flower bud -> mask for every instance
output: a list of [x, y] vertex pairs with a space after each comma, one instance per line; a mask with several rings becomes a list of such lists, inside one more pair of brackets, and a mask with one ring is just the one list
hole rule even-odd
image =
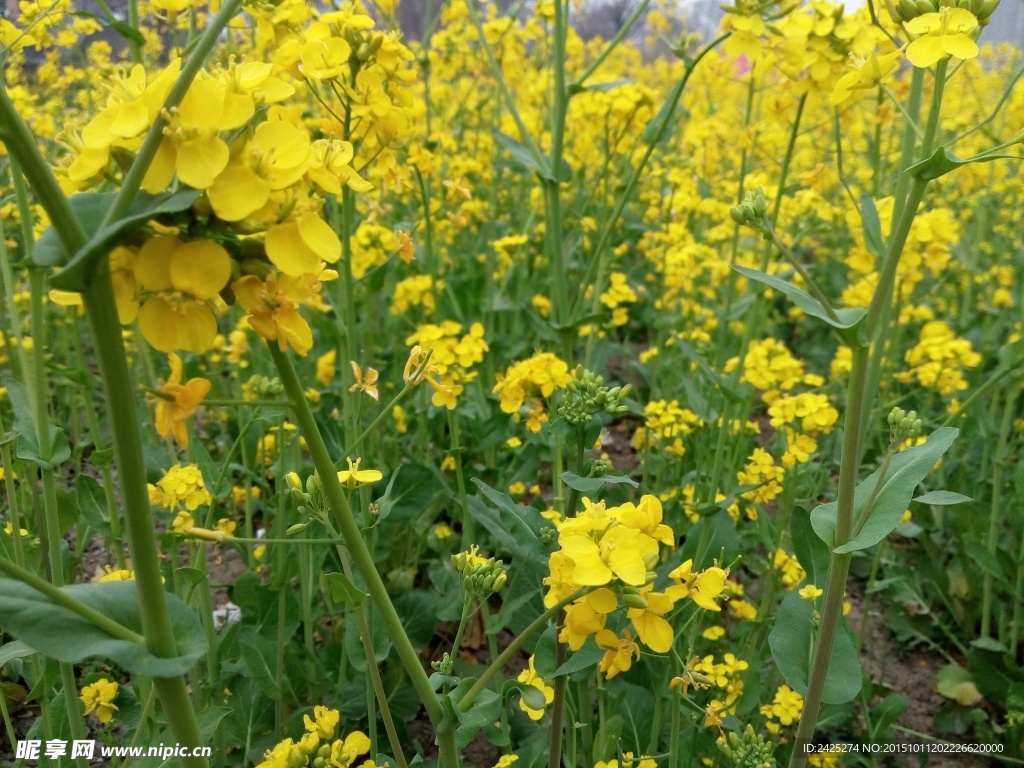
[[622, 603], [631, 608], [644, 609], [648, 607], [648, 602], [640, 593], [623, 593], [621, 596]]
[[286, 536], [292, 536], [300, 534], [304, 532], [307, 527], [307, 523], [300, 523], [290, 526], [286, 531]]

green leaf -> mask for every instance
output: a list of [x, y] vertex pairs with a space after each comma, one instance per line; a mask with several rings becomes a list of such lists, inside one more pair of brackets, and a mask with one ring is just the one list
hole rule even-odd
[[592, 636], [588, 636], [583, 646], [572, 654], [567, 661], [557, 668], [551, 677], [555, 678], [565, 675], [570, 675], [580, 671], [588, 669], [597, 665], [605, 654], [605, 650], [596, 645]]
[[974, 681], [970, 672], [957, 664], [951, 663], [941, 668], [936, 675], [936, 686], [939, 693], [944, 697], [955, 701], [962, 706], [972, 706], [980, 702], [983, 698]]
[[378, 501], [379, 512], [373, 525], [378, 525], [389, 517], [393, 517], [393, 521], [406, 522], [420, 515], [434, 500], [443, 488], [433, 471], [426, 467], [415, 464], [402, 464], [394, 472], [389, 481], [384, 494]]
[[501, 543], [512, 553], [517, 556], [541, 562], [546, 562], [549, 554], [539, 537], [539, 532], [546, 522], [536, 508], [518, 505], [507, 495], [492, 488], [477, 478], [473, 478], [473, 482], [498, 509], [493, 509], [475, 497], [471, 497], [468, 501], [474, 520], [481, 523]]
[[[675, 117], [675, 112], [678, 102], [670, 98], [664, 101], [659, 111], [649, 122], [645, 127], [641, 137], [643, 142], [648, 146], [652, 146], [665, 140], [671, 133], [667, 123], [671, 123]], [[667, 124], [664, 130], [662, 128], [663, 124]]]
[[970, 502], [974, 499], [959, 493], [939, 490], [928, 492], [912, 500], [920, 503], [941, 506], [946, 505], [953, 505]]
[[[132, 673], [153, 677], [168, 677], [183, 674], [207, 652], [207, 642], [199, 618], [186, 604], [172, 594], [165, 595], [178, 652], [177, 656], [166, 658], [156, 657], [142, 645], [113, 637], [70, 610], [55, 603], [31, 587], [13, 579], [0, 577], [0, 612], [5, 630], [44, 655], [60, 661], [77, 663], [90, 659], [102, 659], [115, 664]], [[65, 586], [62, 591], [136, 633], [143, 633], [135, 582], [105, 582]]]
[[541, 167], [531, 150], [523, 143], [497, 130], [494, 134], [495, 140], [505, 149], [509, 152], [518, 163], [532, 170], [544, 179], [561, 182], [568, 182], [572, 180], [572, 170], [568, 163], [562, 157], [557, 169], [554, 173]]
[[0, 646], [0, 669], [9, 662], [15, 659], [26, 657], [38, 652], [22, 641], [13, 641]]
[[201, 472], [205, 486], [215, 500], [224, 497], [226, 493], [220, 493], [220, 485], [217, 481], [220, 477], [220, 472], [206, 446], [199, 440], [193, 438], [190, 444]]
[[938, 147], [930, 157], [909, 167], [906, 172], [911, 176], [924, 181], [934, 180], [962, 166], [977, 163], [989, 162], [999, 159], [1013, 159], [1020, 160], [1021, 156], [1006, 154], [986, 154], [978, 155], [968, 158], [962, 158], [944, 147]]
[[[367, 667], [366, 653], [362, 641], [358, 619], [354, 615], [352, 620], [346, 623], [344, 642], [349, 661], [353, 668], [359, 671], [365, 671]], [[371, 624], [371, 645], [374, 663], [378, 665], [388, 657], [391, 649], [391, 643], [389, 635], [383, 621], [378, 619]]]
[[106, 536], [112, 535], [107, 511], [105, 494], [99, 483], [95, 478], [82, 474], [77, 477], [75, 481], [79, 507], [88, 525], [96, 531]]
[[[811, 514], [811, 521], [815, 531], [828, 547], [839, 555], [865, 549], [877, 544], [897, 526], [912, 499], [914, 490], [949, 448], [958, 433], [957, 428], [939, 428], [930, 435], [925, 443], [908, 448], [896, 454], [891, 460], [886, 477], [862, 528], [854, 538], [839, 547], [834, 546], [837, 514], [837, 502], [820, 505]], [[856, 486], [854, 498], [853, 520], [857, 520], [877, 485], [881, 467]]]
[[457, 721], [456, 738], [457, 747], [461, 750], [483, 729], [499, 719], [501, 711], [502, 697], [493, 690], [485, 689], [479, 693], [466, 711], [462, 711], [459, 704], [468, 691], [476, 682], [476, 678], [465, 678], [459, 684], [444, 700], [445, 711]]
[[807, 574], [808, 583], [824, 586], [827, 581], [830, 564], [830, 557], [828, 549], [822, 541], [815, 533], [812, 527], [810, 515], [804, 507], [797, 507], [794, 511], [791, 523], [791, 533], [794, 551], [798, 561]]
[[834, 309], [837, 319], [832, 319], [820, 302], [808, 293], [789, 282], [778, 277], [767, 274], [761, 271], [734, 264], [732, 269], [750, 279], [764, 284], [781, 292], [787, 296], [803, 311], [807, 314], [822, 320], [834, 328], [841, 330], [851, 330], [860, 324], [866, 316], [866, 310], [862, 308]]
[[277, 683], [276, 670], [276, 650], [274, 644], [260, 635], [255, 628], [247, 626], [238, 631], [238, 645], [241, 659], [248, 673], [248, 677], [255, 681], [267, 696], [273, 699], [281, 698], [281, 692]]
[[517, 692], [527, 707], [536, 710], [543, 710], [547, 706], [543, 692], [535, 686], [526, 684], [513, 679], [510, 679], [505, 681], [501, 688], [503, 699], [508, 700]]
[[47, 462], [41, 458], [36, 425], [27, 391], [22, 383], [12, 378], [6, 378], [2, 381], [7, 389], [14, 414], [13, 430], [18, 436], [16, 451], [18, 458], [35, 463], [43, 469], [53, 470], [70, 457], [71, 453], [67, 438], [64, 432], [53, 423], [49, 423], [50, 457]]
[[640, 487], [638, 483], [628, 476], [624, 475], [604, 475], [597, 477], [582, 477], [575, 473], [566, 471], [561, 474], [562, 481], [571, 488], [581, 493], [595, 493], [607, 484], [627, 484], [635, 488]]
[[885, 249], [880, 220], [878, 212], [873, 199], [870, 195], [865, 194], [860, 197], [861, 209], [862, 229], [867, 249], [875, 256], [881, 257]]
[[[816, 633], [813, 603], [800, 597], [797, 591], [790, 591], [785, 596], [776, 615], [775, 623], [768, 640], [774, 660], [790, 687], [802, 695], [806, 695], [812, 651], [812, 638]], [[844, 620], [836, 636], [821, 701], [827, 704], [840, 704], [853, 700], [860, 691], [862, 683], [860, 664], [852, 638]]]
[[367, 595], [360, 591], [348, 578], [343, 572], [328, 573], [321, 576], [326, 590], [335, 604], [342, 604], [349, 603], [357, 606], [361, 604]]
[[393, 600], [395, 607], [410, 641], [415, 649], [419, 651], [428, 646], [433, 638], [437, 626], [440, 597], [434, 592], [422, 589], [414, 589], [400, 595]]
[[115, 199], [115, 193], [81, 193], [68, 200], [90, 239], [70, 260], [52, 227], [44, 232], [37, 244], [33, 257], [36, 262], [48, 266], [64, 266], [62, 270], [50, 278], [50, 286], [65, 291], [80, 291], [87, 287], [97, 262], [127, 235], [141, 228], [154, 218], [187, 210], [202, 192], [184, 187], [178, 191], [153, 195], [139, 191], [122, 218], [97, 231]]

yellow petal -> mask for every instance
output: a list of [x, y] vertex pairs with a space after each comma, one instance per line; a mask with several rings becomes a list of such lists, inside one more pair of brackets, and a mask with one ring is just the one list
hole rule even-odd
[[178, 156], [177, 144], [169, 138], [164, 138], [159, 146], [156, 154], [144, 178], [142, 185], [143, 190], [152, 194], [156, 194], [168, 189], [173, 179]]
[[198, 240], [181, 245], [175, 252], [170, 264], [170, 277], [175, 289], [190, 294], [200, 300], [211, 299], [223, 289], [231, 275], [231, 260], [226, 250], [218, 244], [205, 240]]
[[927, 68], [932, 66], [946, 55], [941, 37], [926, 35], [911, 42], [906, 51], [907, 58], [916, 68]]
[[215, 135], [206, 135], [183, 142], [177, 152], [176, 170], [180, 181], [190, 187], [203, 190], [211, 187], [216, 178], [227, 165], [230, 157], [229, 149], [222, 139]]
[[300, 233], [299, 224], [293, 220], [270, 227], [265, 234], [265, 246], [267, 255], [271, 262], [287, 275], [295, 276], [316, 272], [320, 264], [320, 256], [307, 246]]
[[966, 60], [974, 58], [978, 56], [980, 51], [976, 43], [967, 35], [962, 33], [954, 35], [946, 35], [941, 38], [944, 51], [949, 54], [957, 58]]
[[220, 173], [208, 191], [210, 203], [218, 217], [225, 221], [239, 221], [263, 207], [269, 198], [270, 185], [243, 162], [230, 166]]
[[316, 212], [311, 211], [299, 217], [298, 222], [298, 231], [303, 242], [321, 259], [330, 263], [336, 262], [341, 256], [341, 243], [336, 233]]
[[146, 290], [157, 292], [174, 290], [170, 274], [170, 266], [171, 260], [176, 250], [181, 244], [177, 237], [170, 235], [161, 235], [149, 239], [140, 250], [134, 264], [134, 272], [135, 280]]

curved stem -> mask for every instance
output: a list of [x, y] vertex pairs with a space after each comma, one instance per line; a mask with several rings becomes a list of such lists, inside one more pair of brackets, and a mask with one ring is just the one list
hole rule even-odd
[[538, 630], [544, 626], [566, 606], [595, 589], [591, 587], [587, 587], [576, 592], [560, 601], [543, 613], [521, 632], [498, 657], [494, 659], [477, 681], [462, 698], [459, 703], [460, 710], [464, 712], [468, 710], [477, 696], [486, 688], [495, 675], [499, 674], [507, 662], [511, 660], [528, 639]]
[[439, 701], [393, 605], [349, 505], [323, 438], [319, 431], [290, 357], [273, 343], [267, 343], [268, 348], [286, 391], [293, 404], [298, 425], [310, 451], [326, 497], [356, 567], [366, 582], [368, 591], [387, 629], [401, 661], [431, 721], [436, 727], [441, 721], [443, 714]]

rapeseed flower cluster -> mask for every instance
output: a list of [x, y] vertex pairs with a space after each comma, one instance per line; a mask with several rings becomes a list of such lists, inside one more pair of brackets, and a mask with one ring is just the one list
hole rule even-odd
[[373, 759], [358, 760], [370, 750], [370, 739], [360, 731], [353, 731], [343, 738], [334, 738], [340, 718], [339, 711], [316, 705], [313, 710], [313, 717], [307, 714], [303, 715], [306, 732], [297, 742], [288, 737], [266, 752], [263, 761], [257, 764], [257, 768], [300, 768], [313, 765], [334, 768], [349, 768], [354, 765], [363, 768], [377, 768]]
[[519, 415], [519, 411], [526, 405], [526, 427], [532, 432], [539, 432], [543, 423], [547, 421], [547, 416], [544, 406], [544, 400], [550, 398], [556, 390], [563, 389], [573, 379], [568, 364], [551, 353], [539, 352], [532, 357], [513, 365], [503, 373], [497, 374], [497, 382], [492, 391], [499, 396], [501, 410], [506, 413]]
[[560, 638], [573, 650], [581, 648], [587, 637], [593, 635], [598, 646], [607, 651], [599, 667], [610, 678], [629, 668], [640, 652], [631, 630], [623, 630], [621, 635], [605, 627], [608, 617], [623, 606], [639, 641], [657, 653], [667, 653], [674, 643], [674, 631], [666, 616], [672, 612], [678, 602], [689, 599], [705, 610], [720, 611], [715, 599], [723, 592], [727, 571], [716, 566], [698, 573], [692, 572], [692, 561], [687, 561], [669, 573], [672, 584], [661, 591], [655, 591], [653, 568], [659, 560], [660, 545], [674, 547], [675, 539], [672, 529], [663, 523], [662, 503], [654, 496], [644, 495], [638, 504], [628, 503], [609, 508], [603, 503], [583, 498], [584, 510], [576, 516], [556, 522], [559, 548], [550, 556], [545, 603], [549, 607], [583, 588], [595, 588], [568, 605]]

